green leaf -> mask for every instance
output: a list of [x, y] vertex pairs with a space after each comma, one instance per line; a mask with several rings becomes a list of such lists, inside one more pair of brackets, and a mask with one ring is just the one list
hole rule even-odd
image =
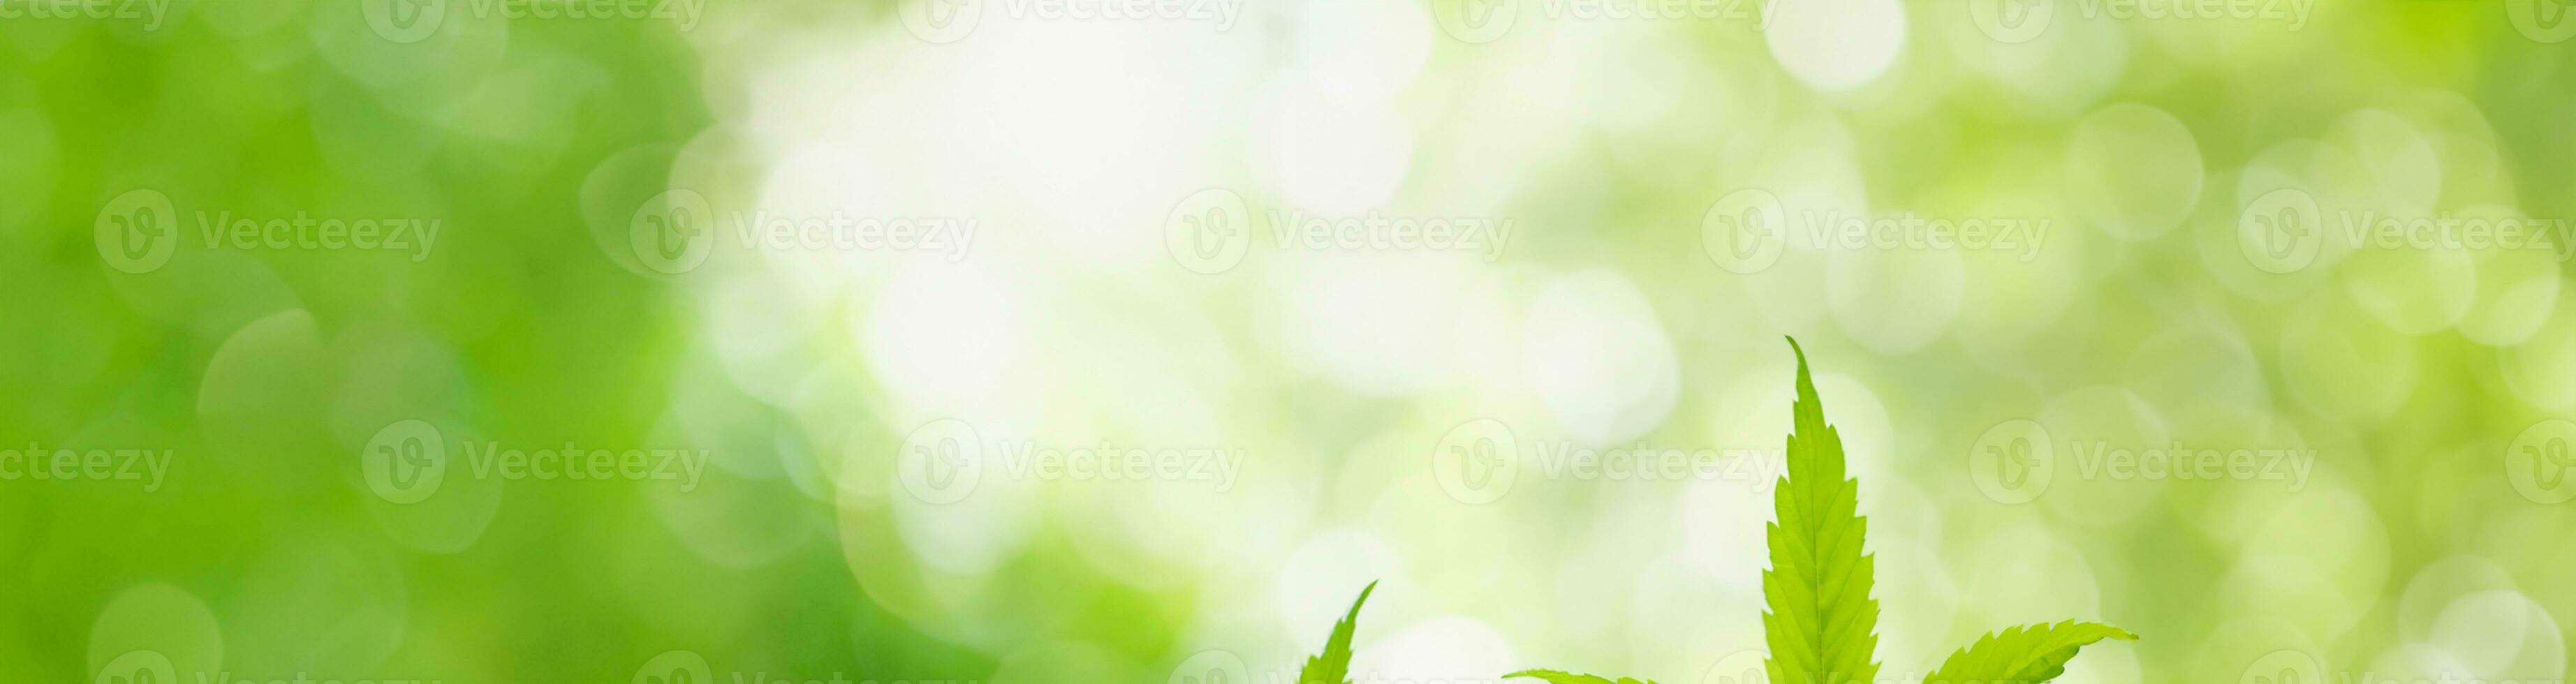
[[1643, 682], [1630, 678], [1610, 679], [1593, 675], [1579, 674], [1550, 670], [1534, 669], [1507, 674], [1504, 678], [1534, 678], [1543, 680], [1552, 684], [1655, 684], [1650, 680]]
[[1793, 432], [1787, 439], [1786, 472], [1775, 490], [1775, 522], [1766, 529], [1771, 567], [1762, 575], [1766, 609], [1763, 619], [1770, 658], [1765, 664], [1773, 684], [1841, 684], [1874, 682], [1878, 665], [1873, 659], [1878, 604], [1871, 596], [1874, 562], [1862, 549], [1867, 521], [1857, 514], [1858, 484], [1846, 476], [1845, 457], [1837, 431], [1826, 422], [1802, 351], [1793, 339], [1789, 341], [1798, 359], [1797, 398], [1793, 406]]
[[[1762, 574], [1766, 608], [1763, 619], [1770, 657], [1764, 661], [1771, 684], [1872, 684], [1879, 666], [1873, 659], [1878, 604], [1871, 596], [1874, 560], [1864, 552], [1866, 520], [1857, 514], [1858, 484], [1846, 474], [1845, 455], [1836, 429], [1827, 424], [1802, 349], [1789, 340], [1798, 361], [1792, 432], [1788, 437], [1786, 471], [1774, 491], [1776, 520], [1766, 528], [1771, 567]], [[2105, 624], [2069, 622], [2012, 629], [1988, 636], [1947, 660], [1925, 684], [2039, 684], [2063, 674], [2063, 665], [2083, 646], [2108, 638], [2135, 640], [2136, 635]], [[1505, 676], [1536, 678], [1555, 684], [1642, 684], [1631, 678], [1612, 679], [1552, 670], [1526, 670]]]
[[1348, 684], [1348, 668], [1352, 655], [1350, 647], [1354, 635], [1357, 616], [1377, 583], [1372, 582], [1361, 593], [1344, 619], [1336, 624], [1322, 653], [1309, 659], [1298, 677], [1298, 684]]
[[1974, 644], [1953, 654], [1926, 679], [1926, 684], [2039, 684], [2063, 675], [2065, 663], [2075, 655], [2080, 647], [2105, 639], [2137, 640], [2136, 635], [2109, 625], [2069, 620], [2061, 623], [2023, 626], [1985, 635]]

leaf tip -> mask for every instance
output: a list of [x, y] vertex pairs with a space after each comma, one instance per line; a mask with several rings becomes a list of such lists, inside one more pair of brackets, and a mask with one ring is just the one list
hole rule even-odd
[[[1809, 365], [1802, 348], [1792, 336], [1784, 336], [1792, 350], [1796, 361], [1796, 383], [1797, 401], [1792, 412], [1801, 412], [1805, 410], [1821, 410], [1814, 407], [1816, 394]], [[1821, 422], [1821, 412], [1817, 417]]]
[[1354, 622], [1362, 607], [1373, 592], [1374, 588], [1378, 585], [1378, 581], [1372, 580], [1363, 590], [1354, 603], [1345, 619], [1346, 622]]

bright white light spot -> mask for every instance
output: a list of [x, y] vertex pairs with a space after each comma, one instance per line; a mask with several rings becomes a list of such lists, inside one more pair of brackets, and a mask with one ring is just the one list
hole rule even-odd
[[1813, 88], [1830, 91], [1857, 89], [1886, 72], [1903, 51], [1907, 38], [1905, 8], [1894, 0], [1779, 0], [1771, 4], [1771, 24], [1764, 33], [1772, 53], [1785, 71]]

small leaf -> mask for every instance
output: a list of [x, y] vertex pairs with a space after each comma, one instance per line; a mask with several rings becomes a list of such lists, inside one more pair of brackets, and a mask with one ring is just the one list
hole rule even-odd
[[[1773, 491], [1775, 520], [1766, 529], [1770, 567], [1763, 572], [1764, 632], [1771, 655], [1763, 662], [1770, 682], [1777, 684], [1867, 684], [1875, 681], [1879, 665], [1874, 659], [1878, 605], [1871, 595], [1875, 560], [1863, 550], [1867, 519], [1857, 514], [1858, 482], [1847, 474], [1844, 450], [1837, 430], [1826, 421], [1803, 353], [1792, 338], [1789, 343], [1798, 357], [1792, 433], [1787, 437], [1786, 472]], [[1987, 636], [1948, 659], [1924, 684], [2040, 684], [2063, 674], [2063, 666], [2083, 646], [2108, 638], [2135, 640], [2136, 635], [2104, 624], [2070, 622], [2016, 628]], [[1526, 670], [1505, 676], [1535, 678], [1554, 684], [1654, 684], [1551, 670]]]
[[1953, 654], [1925, 680], [1925, 684], [2039, 684], [2063, 675], [2065, 663], [2075, 655], [2080, 647], [2105, 639], [2136, 640], [2136, 635], [2109, 625], [2069, 620], [2061, 623], [2023, 626], [1985, 635], [1974, 644]]
[[1610, 679], [1594, 675], [1578, 674], [1552, 670], [1533, 669], [1507, 674], [1504, 678], [1534, 678], [1543, 680], [1552, 684], [1654, 684], [1651, 680], [1643, 682], [1632, 678], [1621, 678], [1614, 681]]
[[1372, 582], [1361, 593], [1343, 620], [1336, 624], [1322, 653], [1309, 659], [1300, 673], [1297, 684], [1348, 684], [1348, 668], [1352, 655], [1350, 647], [1354, 635], [1357, 615], [1377, 583]]

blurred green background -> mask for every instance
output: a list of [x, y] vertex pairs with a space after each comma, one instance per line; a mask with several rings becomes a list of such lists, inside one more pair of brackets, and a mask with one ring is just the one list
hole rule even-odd
[[1762, 530], [1787, 420], [1794, 334], [1851, 451], [1878, 561], [1884, 675], [1905, 682], [1989, 628], [2099, 618], [2144, 635], [2078, 657], [2065, 682], [2563, 681], [2569, 671], [2560, 616], [2574, 610], [2576, 325], [2565, 217], [2576, 215], [2576, 24], [2562, 0], [2346, 3], [2299, 0], [1179, 0], [649, 0], [0, 0], [0, 387], [0, 681], [1055, 681], [1288, 682], [1362, 584], [1383, 581], [1359, 627], [1358, 683], [1481, 682], [1531, 665], [1727, 684], [1758, 659]]

